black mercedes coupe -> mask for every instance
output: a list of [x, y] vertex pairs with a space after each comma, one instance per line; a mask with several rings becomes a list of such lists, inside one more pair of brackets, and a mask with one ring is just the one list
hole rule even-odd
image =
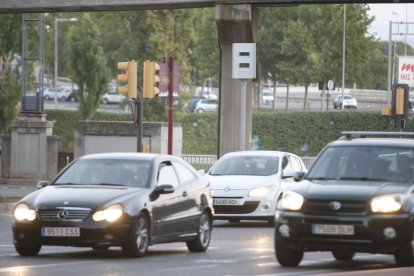
[[14, 207], [12, 226], [15, 250], [22, 256], [33, 256], [38, 254], [43, 245], [86, 247], [102, 250], [114, 246], [121, 247], [125, 257], [141, 257], [145, 255], [149, 245], [170, 242], [185, 242], [191, 252], [203, 252], [208, 248], [211, 238], [213, 211], [210, 186], [207, 178], [199, 173], [190, 165], [180, 158], [169, 155], [162, 155], [139, 153], [106, 153], [86, 155], [72, 162], [58, 174], [52, 182], [41, 181], [37, 184], [39, 189], [21, 199]]

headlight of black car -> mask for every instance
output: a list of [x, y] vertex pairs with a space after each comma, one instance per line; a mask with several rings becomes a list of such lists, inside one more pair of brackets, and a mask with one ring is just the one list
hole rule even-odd
[[379, 213], [390, 213], [395, 212], [401, 209], [404, 195], [402, 194], [391, 194], [387, 195], [384, 195], [376, 197], [372, 199], [370, 205], [372, 212]]
[[282, 195], [278, 203], [278, 209], [296, 211], [300, 210], [302, 207], [304, 200], [303, 196], [295, 192], [291, 191], [287, 191], [282, 194]]
[[102, 210], [96, 211], [93, 215], [92, 217], [94, 221], [101, 221], [105, 220], [109, 222], [113, 222], [120, 218], [122, 216], [123, 212], [123, 207], [119, 204], [114, 204], [116, 205], [112, 205]]
[[28, 221], [30, 222], [35, 220], [36, 218], [36, 213], [34, 209], [30, 208], [27, 204], [23, 203], [21, 203], [17, 205], [14, 210], [13, 215], [16, 220], [20, 222], [24, 221]]

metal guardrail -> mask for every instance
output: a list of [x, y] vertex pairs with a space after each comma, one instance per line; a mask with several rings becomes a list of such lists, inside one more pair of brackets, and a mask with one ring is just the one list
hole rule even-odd
[[[217, 160], [217, 156], [213, 155], [191, 155], [185, 154], [180, 156], [186, 161], [191, 164], [206, 164], [213, 165]], [[309, 169], [312, 165], [316, 158], [317, 157], [301, 157], [307, 169]]]

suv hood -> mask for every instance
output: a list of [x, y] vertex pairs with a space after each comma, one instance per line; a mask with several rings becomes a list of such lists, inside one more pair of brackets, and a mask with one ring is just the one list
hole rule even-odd
[[412, 187], [406, 183], [385, 182], [367, 181], [332, 180], [304, 180], [294, 185], [291, 186], [291, 190], [299, 193], [308, 199], [342, 199], [367, 200], [380, 195], [399, 193], [406, 193]]

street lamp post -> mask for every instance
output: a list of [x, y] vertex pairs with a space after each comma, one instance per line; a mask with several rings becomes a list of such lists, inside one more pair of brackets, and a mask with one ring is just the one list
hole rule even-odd
[[54, 85], [55, 93], [54, 102], [56, 108], [57, 100], [57, 90], [56, 90], [58, 86], [57, 84], [58, 78], [58, 23], [61, 22], [74, 22], [78, 20], [77, 18], [55, 18], [55, 24], [54, 28], [55, 32], [55, 44], [54, 51], [55, 49], [54, 58]]

